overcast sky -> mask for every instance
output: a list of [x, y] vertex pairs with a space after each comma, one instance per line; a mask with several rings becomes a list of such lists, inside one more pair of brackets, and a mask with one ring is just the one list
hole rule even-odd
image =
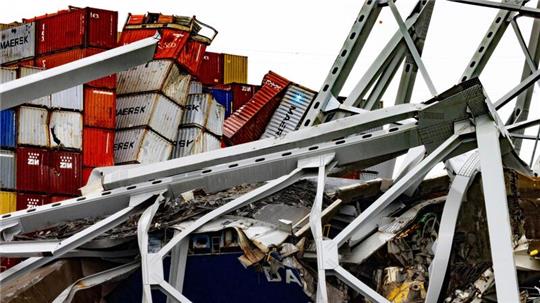
[[[20, 21], [24, 17], [30, 17], [63, 9], [69, 5], [80, 6], [90, 6], [119, 11], [119, 30], [121, 30], [128, 13], [160, 12], [165, 14], [192, 15], [216, 28], [220, 32], [208, 50], [249, 56], [249, 83], [258, 84], [269, 69], [289, 79], [318, 91], [332, 64], [363, 2], [359, 0], [324, 1], [320, 0], [279, 0], [269, 1], [233, 0], [226, 1], [214, 0], [180, 1], [154, 0], [150, 1], [104, 0], [87, 1], [75, 0], [17, 0], [9, 8], [0, 10], [0, 22]], [[425, 64], [438, 92], [444, 91], [457, 82], [486, 31], [497, 11], [493, 9], [472, 6], [440, 0], [436, 3], [423, 55]], [[510, 27], [480, 78], [492, 100], [496, 100], [519, 83], [524, 58], [513, 32]], [[389, 8], [384, 8], [369, 39], [342, 93], [346, 95], [398, 28]], [[414, 102], [421, 102], [431, 97], [419, 73], [413, 97]], [[397, 74], [384, 97], [385, 105], [393, 104], [401, 70]], [[416, 1], [403, 0], [396, 3], [405, 20]], [[540, 117], [540, 92], [536, 86], [531, 112], [534, 117]], [[523, 17], [518, 21], [528, 42], [532, 23], [530, 18]], [[508, 112], [503, 110], [502, 115], [504, 120]], [[536, 134], [536, 128], [528, 132]]]

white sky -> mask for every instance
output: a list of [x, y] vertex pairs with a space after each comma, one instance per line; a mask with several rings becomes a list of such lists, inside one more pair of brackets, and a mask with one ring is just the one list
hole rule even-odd
[[[60, 10], [70, 5], [95, 7], [119, 11], [119, 31], [125, 21], [128, 13], [160, 12], [166, 14], [195, 15], [202, 21], [215, 27], [219, 33], [208, 51], [232, 53], [249, 56], [249, 83], [258, 84], [269, 69], [285, 77], [315, 90], [319, 90], [364, 0], [323, 1], [319, 0], [275, 0], [271, 1], [235, 0], [222, 1], [218, 0], [176, 1], [154, 0], [150, 1], [104, 0], [85, 1], [77, 0], [17, 0], [9, 8], [0, 10], [0, 22], [5, 23]], [[439, 0], [436, 4], [423, 54], [423, 59], [438, 92], [442, 92], [457, 82], [495, 15], [497, 10]], [[510, 26], [480, 78], [493, 102], [519, 83], [524, 57]], [[396, 30], [397, 26], [389, 9], [385, 8], [380, 15], [370, 37], [342, 93], [347, 94]], [[429, 99], [430, 95], [419, 72], [413, 97], [414, 103]], [[393, 104], [401, 71], [398, 71], [384, 98], [386, 106]], [[416, 1], [401, 0], [396, 3], [405, 20]], [[537, 85], [533, 98], [532, 117], [540, 117], [540, 93]], [[528, 43], [532, 22], [530, 18], [523, 17], [518, 21]], [[523, 158], [529, 161], [532, 142], [526, 142]], [[501, 114], [504, 121], [509, 112], [504, 110]], [[527, 133], [536, 135], [536, 129], [532, 128]]]

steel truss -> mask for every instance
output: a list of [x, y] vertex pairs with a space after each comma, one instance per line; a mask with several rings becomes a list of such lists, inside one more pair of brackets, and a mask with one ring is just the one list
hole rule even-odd
[[[512, 140], [519, 139], [523, 129], [540, 123], [522, 118], [502, 123], [495, 111], [517, 96], [520, 111], [529, 110], [531, 87], [539, 80], [538, 61], [538, 39], [532, 39], [526, 48], [514, 17], [519, 16], [537, 17], [537, 11], [523, 6], [524, 1], [507, 1], [496, 5], [485, 1], [459, 0], [467, 3], [487, 5], [501, 9], [456, 86], [438, 95], [421, 55], [435, 1], [419, 1], [408, 18], [403, 20], [392, 0], [366, 0], [359, 13], [319, 93], [307, 113], [301, 129], [276, 139], [268, 139], [174, 160], [104, 173], [101, 184], [103, 191], [62, 202], [3, 215], [0, 221], [0, 255], [31, 257], [0, 275], [1, 284], [68, 254], [135, 214], [140, 214], [137, 231], [141, 263], [129, 264], [82, 279], [82, 283], [97, 284], [131, 272], [140, 264], [143, 282], [143, 302], [152, 302], [150, 289], [157, 288], [167, 294], [169, 302], [191, 302], [182, 293], [185, 266], [189, 236], [206, 224], [237, 209], [269, 196], [306, 177], [317, 177], [317, 192], [309, 217], [309, 226], [316, 246], [317, 266], [317, 302], [327, 302], [326, 276], [334, 275], [355, 291], [375, 302], [389, 302], [347, 270], [342, 248], [356, 246], [367, 238], [377, 227], [381, 216], [386, 216], [402, 206], [393, 201], [399, 196], [413, 191], [435, 165], [466, 153], [464, 164], [460, 168], [453, 167], [452, 184], [444, 206], [437, 247], [430, 274], [427, 302], [436, 302], [440, 296], [460, 206], [475, 175], [482, 172], [491, 247], [498, 300], [502, 302], [518, 302], [519, 296], [511, 239], [511, 233], [503, 174], [503, 160], [510, 159], [523, 170], [527, 171], [527, 165], [517, 159]], [[328, 175], [346, 168], [361, 169], [387, 161], [408, 153], [408, 159], [393, 186], [389, 189], [332, 239], [323, 237], [321, 221], [323, 215], [322, 200], [325, 180]], [[163, 203], [193, 189], [215, 192], [240, 184], [267, 181], [266, 184], [202, 216], [182, 231], [176, 231], [173, 237], [157, 252], [149, 252], [148, 232], [157, 211]], [[493, 105], [477, 79], [510, 23], [518, 35], [526, 60], [522, 82]], [[389, 6], [400, 28], [344, 102], [339, 104], [337, 98], [381, 10]], [[52, 225], [87, 217], [102, 218], [97, 223], [60, 242], [11, 241], [15, 235], [44, 229]], [[0, 89], [3, 94], [34, 88], [35, 95], [50, 93], [38, 85], [59, 80], [63, 74], [77, 75], [75, 64], [65, 70], [58, 70], [41, 80], [36, 77]], [[380, 99], [404, 59], [405, 63], [395, 106], [371, 111]], [[435, 98], [423, 103], [409, 104], [418, 70]], [[90, 78], [104, 76], [106, 63], [91, 61], [78, 62], [83, 66], [94, 66], [98, 70]], [[163, 258], [171, 254], [172, 274], [168, 282], [164, 278]], [[136, 65], [150, 58], [134, 56], [123, 68]], [[57, 300], [73, 297], [75, 286], [70, 286]], [[23, 95], [7, 106], [23, 103], [29, 96]], [[79, 75], [77, 79], [80, 83], [90, 80]], [[148, 40], [143, 48], [155, 44]], [[533, 33], [539, 29], [536, 21]]]

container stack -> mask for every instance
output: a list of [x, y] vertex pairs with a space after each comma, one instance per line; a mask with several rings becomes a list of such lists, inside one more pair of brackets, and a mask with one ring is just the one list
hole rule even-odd
[[[2, 212], [5, 208], [13, 212], [13, 196], [16, 189], [16, 201], [15, 206], [17, 210], [58, 201], [78, 195], [84, 180], [83, 170], [90, 171], [92, 167], [112, 165], [112, 146], [114, 138], [114, 119], [116, 77], [113, 75], [30, 101], [17, 108], [3, 111], [1, 115], [2, 133], [2, 191], [12, 190], [9, 200], [2, 192]], [[1, 33], [3, 39], [15, 39], [19, 43], [13, 43], [13, 47], [2, 49], [0, 61], [3, 67], [1, 81], [4, 82], [29, 75], [98, 53], [116, 46], [117, 12], [97, 9], [69, 7], [69, 9], [38, 17], [23, 20], [23, 24], [6, 28]], [[12, 176], [8, 176], [9, 171], [3, 169], [5, 161], [7, 167], [14, 167]], [[95, 137], [107, 137], [100, 141]], [[95, 133], [105, 134], [100, 136]]]
[[206, 48], [211, 42], [217, 32], [194, 18], [149, 13], [145, 15], [129, 15], [120, 37], [120, 44], [124, 45], [159, 33], [161, 37], [152, 61], [118, 74], [118, 100], [116, 108], [116, 139], [114, 144], [115, 164], [140, 163], [152, 163], [170, 159], [177, 137], [177, 131], [183, 117], [189, 94], [202, 94], [202, 83], [192, 80], [192, 76], [198, 69]]

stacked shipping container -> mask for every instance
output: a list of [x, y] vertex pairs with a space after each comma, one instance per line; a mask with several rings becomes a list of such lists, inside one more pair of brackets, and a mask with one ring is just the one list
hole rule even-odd
[[[116, 77], [112, 75], [88, 83], [30, 101], [25, 105], [13, 110], [2, 112], [1, 118], [2, 130], [2, 148], [10, 148], [15, 150], [2, 150], [2, 159], [13, 159], [15, 186], [8, 188], [4, 171], [2, 175], [2, 190], [17, 190], [16, 203], [9, 202], [10, 210], [25, 208], [65, 199], [79, 194], [79, 188], [83, 183], [83, 164], [88, 171], [91, 167], [112, 165], [112, 143], [114, 139], [114, 120]], [[23, 20], [24, 24], [6, 29], [1, 33], [3, 39], [19, 39], [19, 43], [9, 48], [3, 48], [0, 54], [0, 63], [7, 67], [2, 70], [2, 81], [12, 80], [16, 77], [22, 77], [98, 53], [116, 46], [117, 13], [93, 8], [72, 8], [31, 19]], [[4, 201], [12, 201], [16, 194], [12, 191], [11, 198]], [[87, 132], [94, 136], [86, 136]], [[104, 138], [97, 142], [96, 138]]]

